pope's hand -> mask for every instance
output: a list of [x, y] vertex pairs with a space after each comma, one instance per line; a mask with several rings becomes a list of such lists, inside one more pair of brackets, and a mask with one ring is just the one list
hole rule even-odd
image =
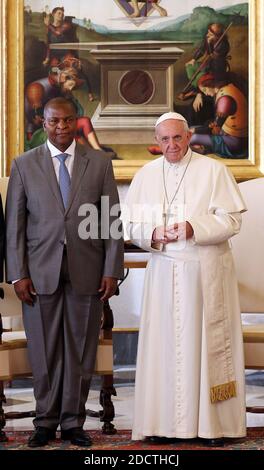
[[193, 229], [191, 225], [188, 221], [177, 223], [167, 226], [168, 227], [160, 226], [156, 227], [152, 235], [152, 241], [155, 243], [159, 243], [166, 244], [180, 240], [190, 239], [193, 235]]
[[171, 241], [179, 240], [183, 240], [191, 238], [193, 235], [193, 229], [191, 225], [188, 221], [185, 221], [168, 226], [166, 230], [165, 237]]
[[152, 241], [155, 243], [160, 243], [165, 245], [165, 244], [177, 241], [178, 237], [177, 224], [172, 225], [167, 227], [161, 226], [156, 227], [154, 231], [153, 230]]
[[166, 244], [167, 242], [165, 236], [165, 227], [163, 226], [159, 226], [155, 228], [152, 235], [152, 241], [155, 243], [159, 243]]

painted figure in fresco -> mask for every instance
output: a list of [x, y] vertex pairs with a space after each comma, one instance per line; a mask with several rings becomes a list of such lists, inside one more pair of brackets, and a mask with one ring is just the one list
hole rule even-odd
[[24, 6], [24, 24], [27, 26], [32, 20], [32, 10], [30, 6], [29, 5], [25, 5], [27, 6]]
[[[246, 97], [234, 84], [227, 81], [220, 82], [213, 74], [205, 74], [198, 80], [198, 88], [204, 95], [213, 97], [215, 101], [215, 118], [206, 129], [195, 129], [190, 142], [192, 149], [199, 153], [205, 154], [212, 153], [218, 154], [227, 158], [245, 158], [247, 151], [248, 121], [247, 116], [248, 110]], [[197, 132], [202, 131], [202, 133]]]
[[46, 103], [51, 99], [57, 97], [65, 97], [72, 100], [76, 107], [78, 116], [77, 123], [77, 136], [80, 143], [88, 142], [92, 148], [100, 150], [101, 148], [89, 117], [84, 116], [84, 111], [78, 100], [72, 94], [73, 89], [78, 88], [84, 84], [84, 80], [79, 78], [77, 69], [67, 66], [61, 69], [58, 67], [53, 67], [48, 77], [42, 78], [28, 84], [25, 91], [25, 110], [27, 122], [26, 125], [26, 135], [30, 149], [42, 143], [46, 136], [42, 129], [43, 117], [43, 110]]
[[59, 63], [65, 54], [65, 50], [51, 50], [49, 47], [50, 44], [59, 43], [78, 42], [76, 35], [75, 26], [72, 22], [72, 17], [64, 17], [64, 7], [57, 7], [53, 9], [51, 14], [46, 14], [44, 18], [44, 22], [47, 28], [47, 41], [48, 45], [46, 58], [44, 62], [44, 66], [50, 63], [52, 59], [54, 59], [53, 64], [54, 65]]
[[57, 7], [52, 10], [51, 14], [45, 14], [44, 18], [44, 22], [47, 28], [47, 54], [43, 64], [51, 66], [58, 66], [65, 61], [65, 56], [70, 56], [79, 61], [79, 65], [80, 73], [85, 81], [88, 91], [88, 97], [89, 101], [93, 101], [94, 97], [91, 91], [91, 87], [88, 76], [83, 73], [81, 63], [76, 52], [71, 50], [66, 51], [57, 49], [51, 49], [49, 44], [78, 42], [78, 39], [76, 35], [76, 26], [72, 22], [73, 16], [64, 16], [64, 7]]
[[182, 93], [177, 97], [182, 100], [187, 99], [191, 97], [195, 97], [193, 104], [193, 108], [195, 112], [199, 111], [203, 105], [203, 96], [199, 91], [197, 85], [199, 78], [206, 73], [213, 73], [217, 80], [225, 80], [229, 70], [228, 55], [230, 50], [230, 46], [226, 32], [227, 32], [222, 24], [218, 23], [213, 23], [208, 25], [208, 30], [197, 50], [196, 50], [192, 59], [185, 64], [187, 76], [190, 81], [190, 85], [185, 92]]
[[[167, 16], [167, 12], [164, 8], [159, 5], [158, 0], [145, 0], [145, 3], [150, 4], [151, 4], [151, 7], [157, 11], [160, 15], [161, 16]], [[130, 15], [129, 16], [133, 18], [139, 17], [141, 16], [140, 9], [138, 4], [138, 0], [126, 0], [130, 3], [134, 10], [132, 14]]]

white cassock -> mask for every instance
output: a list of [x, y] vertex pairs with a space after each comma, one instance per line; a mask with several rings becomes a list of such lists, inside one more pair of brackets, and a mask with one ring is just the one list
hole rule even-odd
[[[241, 214], [246, 208], [233, 177], [225, 165], [216, 160], [188, 151], [179, 164], [170, 164], [162, 157], [150, 162], [138, 172], [130, 186], [125, 203], [129, 210], [124, 210], [123, 219], [127, 237], [135, 244], [153, 253], [146, 270], [138, 348], [135, 393], [135, 405], [132, 438], [136, 440], [149, 436], [161, 436], [181, 438], [196, 438], [242, 437], [246, 435], [243, 343], [240, 310], [237, 285], [229, 239], [239, 231], [241, 223]], [[217, 375], [218, 363], [208, 359], [208, 342], [214, 342], [214, 331], [209, 331], [205, 318], [203, 282], [210, 284], [210, 276], [204, 279], [201, 273], [201, 259], [199, 253], [204, 248], [213, 248], [218, 253], [216, 273], [221, 272], [221, 292], [224, 296], [224, 326], [228, 332], [231, 357], [236, 384], [236, 396], [212, 403], [210, 399], [209, 369]], [[170, 243], [161, 251], [151, 248], [152, 233], [157, 224], [162, 225], [165, 198], [164, 193], [163, 171], [169, 203], [173, 198], [191, 155], [190, 163], [169, 211], [171, 215], [167, 219], [167, 224], [188, 220], [193, 227], [194, 235], [190, 240]], [[149, 216], [142, 218], [141, 204], [154, 206], [158, 221]]]

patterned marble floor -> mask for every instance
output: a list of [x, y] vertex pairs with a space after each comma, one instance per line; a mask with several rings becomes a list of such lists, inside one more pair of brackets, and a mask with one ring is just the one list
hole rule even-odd
[[[116, 416], [114, 422], [117, 429], [131, 429], [132, 423], [134, 392], [134, 366], [128, 367], [116, 367], [114, 374], [117, 396], [113, 398]], [[32, 387], [32, 383], [30, 379], [24, 379], [19, 381], [15, 381], [13, 388], [6, 388], [5, 390], [7, 401], [5, 408], [6, 411], [26, 411], [34, 409], [34, 400]], [[246, 380], [247, 404], [256, 405], [264, 405], [264, 372], [254, 371], [246, 371]], [[100, 409], [99, 400], [99, 387], [98, 380], [95, 380], [92, 386], [86, 407], [96, 411]], [[28, 430], [32, 429], [32, 418], [25, 418], [17, 420], [8, 420], [6, 426], [6, 430]], [[257, 414], [247, 413], [247, 427], [264, 426], [264, 414]], [[92, 418], [87, 416], [85, 428], [92, 430], [100, 429], [102, 425], [98, 418]]]

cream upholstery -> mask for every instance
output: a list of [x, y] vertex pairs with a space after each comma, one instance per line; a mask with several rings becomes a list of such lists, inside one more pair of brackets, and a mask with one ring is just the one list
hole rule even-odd
[[[14, 293], [13, 285], [4, 284], [5, 297], [0, 303], [0, 312], [3, 318], [3, 323], [4, 329], [13, 330], [23, 330], [22, 315], [22, 311], [21, 304]], [[0, 178], [0, 191], [2, 197], [3, 207], [5, 207], [6, 196], [8, 181], [9, 177]]]
[[247, 312], [264, 313], [264, 243], [264, 178], [254, 179], [239, 184], [239, 188], [246, 203], [248, 211], [243, 214], [243, 220], [241, 230], [238, 236], [234, 237], [232, 241], [239, 283], [240, 299], [242, 312]]
[[[264, 207], [263, 203], [264, 199], [264, 178], [254, 179], [239, 184], [240, 189], [249, 211], [243, 214], [242, 223], [242, 227], [240, 233], [232, 239], [233, 250], [238, 280], [241, 309], [243, 320], [243, 334], [245, 361], [245, 367], [248, 369], [264, 369]], [[264, 413], [264, 406], [259, 407], [247, 407], [247, 411], [260, 413]]]
[[244, 315], [248, 323], [253, 324], [243, 324], [243, 331], [245, 358], [246, 367], [251, 369], [264, 368], [264, 317], [256, 314], [264, 314], [264, 207], [263, 203], [264, 199], [264, 178], [254, 179], [239, 184], [240, 189], [246, 203], [248, 211], [243, 214], [242, 225], [240, 233], [232, 239], [233, 250], [238, 279], [241, 308], [242, 313], [249, 315]]

